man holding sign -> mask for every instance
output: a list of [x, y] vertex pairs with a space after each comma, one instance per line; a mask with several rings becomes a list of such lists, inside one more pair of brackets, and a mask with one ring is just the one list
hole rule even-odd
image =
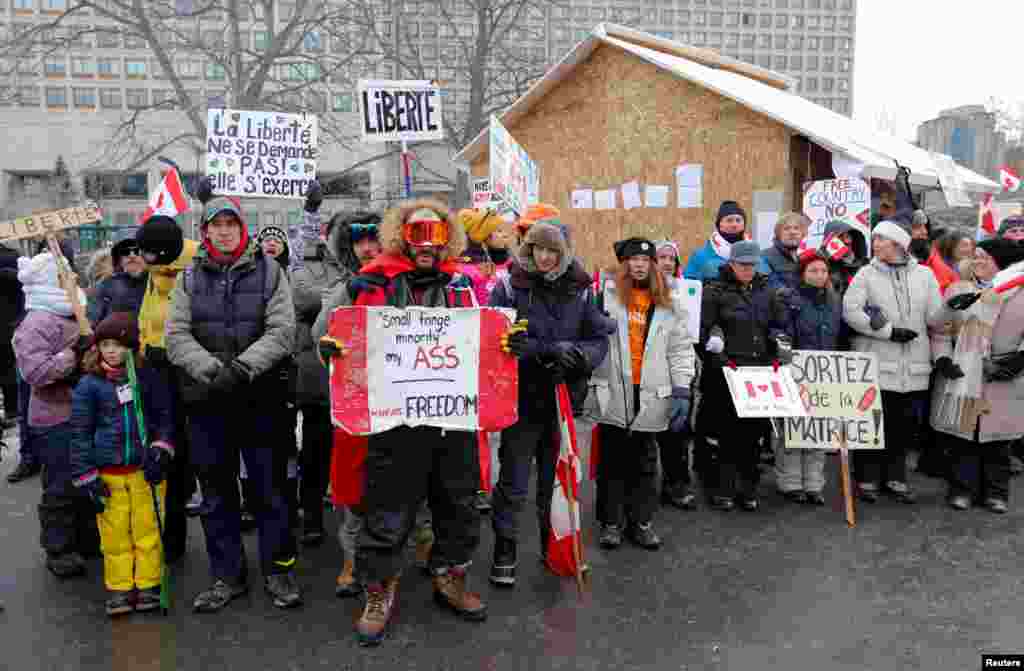
[[[435, 600], [464, 619], [478, 621], [486, 620], [487, 610], [479, 595], [467, 590], [467, 570], [479, 542], [481, 521], [474, 504], [480, 481], [476, 434], [470, 431], [445, 431], [427, 424], [414, 427], [402, 425], [369, 436], [365, 463], [364, 528], [359, 538], [357, 567], [366, 589], [366, 606], [355, 627], [362, 645], [378, 645], [382, 640], [394, 608], [399, 578], [405, 566], [405, 544], [416, 520], [416, 512], [425, 497], [431, 507], [436, 538], [429, 564], [433, 577]], [[326, 335], [330, 313], [340, 306], [372, 306], [446, 308], [472, 306], [471, 287], [452, 284], [457, 271], [457, 254], [464, 246], [465, 234], [444, 205], [432, 200], [415, 200], [391, 210], [385, 215], [384, 253], [362, 268], [359, 274], [325, 295], [323, 309], [312, 330], [325, 360], [347, 357], [354, 345]]]

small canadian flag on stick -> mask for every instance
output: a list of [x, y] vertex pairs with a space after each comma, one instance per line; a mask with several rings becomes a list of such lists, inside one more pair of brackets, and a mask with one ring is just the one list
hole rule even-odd
[[1003, 166], [999, 168], [1000, 178], [1000, 182], [1003, 186], [1004, 190], [1008, 192], [1016, 192], [1021, 186], [1021, 179], [1011, 167], [1007, 166]]
[[147, 208], [141, 218], [141, 224], [153, 216], [162, 215], [173, 218], [189, 210], [189, 202], [177, 170], [171, 166], [165, 173], [160, 185], [151, 196]]

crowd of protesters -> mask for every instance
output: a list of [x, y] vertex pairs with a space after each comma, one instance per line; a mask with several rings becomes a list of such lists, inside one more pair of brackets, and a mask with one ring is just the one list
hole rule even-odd
[[[186, 555], [188, 500], [198, 495], [211, 583], [192, 600], [196, 612], [217, 612], [250, 588], [243, 538], [247, 522], [258, 531], [258, 563], [267, 593], [277, 608], [299, 607], [303, 599], [295, 573], [300, 548], [325, 541], [324, 498], [329, 490], [339, 515], [339, 596], [366, 596], [355, 630], [363, 645], [378, 645], [394, 612], [410, 537], [415, 539], [417, 563], [431, 575], [436, 603], [469, 621], [485, 620], [488, 605], [467, 583], [467, 568], [478, 552], [483, 515], [490, 510], [493, 541], [490, 582], [514, 588], [531, 471], [536, 468], [536, 510], [542, 560], [547, 554], [557, 451], [555, 386], [566, 383], [576, 416], [593, 424], [599, 545], [610, 552], [627, 540], [652, 551], [662, 544], [655, 527], [659, 503], [687, 511], [699, 507], [693, 473], [709, 506], [721, 512], [759, 510], [763, 454], [773, 452], [777, 492], [793, 504], [824, 504], [825, 450], [789, 449], [765, 419], [740, 418], [731, 401], [723, 367], [789, 365], [795, 349], [869, 351], [878, 357], [886, 448], [855, 453], [856, 496], [869, 504], [884, 496], [912, 505], [907, 451], [921, 451], [921, 470], [947, 478], [949, 506], [1007, 512], [1014, 446], [1024, 434], [1024, 419], [1012, 408], [1024, 384], [1024, 293], [1011, 281], [1024, 274], [1024, 217], [1006, 218], [994, 237], [979, 242], [956, 232], [940, 234], [912, 207], [889, 207], [867, 236], [842, 220], [827, 224], [820, 245], [807, 247], [808, 220], [798, 212], [781, 216], [767, 250], [752, 242], [748, 214], [736, 200], [721, 203], [707, 242], [686, 259], [675, 242], [635, 237], [611, 243], [617, 265], [589, 271], [556, 207], [536, 204], [515, 221], [491, 211], [452, 211], [436, 200], [408, 201], [386, 212], [340, 213], [321, 223], [322, 190], [314, 184], [305, 200], [304, 225], [320, 232], [295, 266], [286, 231], [267, 226], [251, 240], [242, 204], [201, 182], [196, 195], [203, 207], [200, 241], [185, 240], [175, 220], [157, 215], [144, 222], [135, 238], [121, 241], [90, 266], [88, 295], [71, 296], [60, 280], [62, 260], [42, 244], [32, 257], [0, 247], [0, 364], [5, 430], [17, 427], [22, 451], [11, 484], [41, 474], [40, 539], [47, 569], [62, 579], [84, 574], [89, 559], [102, 556], [110, 616], [160, 607], [162, 566]], [[487, 439], [496, 457], [493, 496], [484, 495], [476, 434], [405, 426], [366, 437], [349, 436], [331, 424], [328, 372], [331, 362], [350, 354], [350, 345], [327, 334], [332, 310], [355, 305], [448, 308], [494, 305], [517, 313], [500, 345], [519, 360], [518, 422]], [[688, 332], [683, 278], [703, 282], [699, 333]], [[86, 306], [93, 335], [82, 335], [74, 301]]]

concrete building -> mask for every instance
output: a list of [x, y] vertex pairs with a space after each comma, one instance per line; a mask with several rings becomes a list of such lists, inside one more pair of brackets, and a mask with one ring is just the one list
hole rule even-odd
[[949, 155], [954, 161], [990, 178], [998, 179], [998, 169], [1003, 163], [1007, 148], [1005, 135], [997, 130], [996, 117], [981, 105], [968, 105], [941, 111], [938, 116], [919, 125], [917, 131], [917, 144], [926, 150]]

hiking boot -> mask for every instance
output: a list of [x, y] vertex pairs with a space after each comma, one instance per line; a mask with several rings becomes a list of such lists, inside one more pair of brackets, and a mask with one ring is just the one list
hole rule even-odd
[[487, 514], [491, 512], [492, 508], [492, 505], [490, 497], [486, 491], [479, 491], [476, 496], [474, 504], [477, 511], [483, 514]]
[[491, 583], [503, 587], [514, 587], [516, 580], [517, 548], [516, 541], [496, 536], [491, 570], [489, 579]]
[[273, 605], [278, 608], [287, 609], [300, 606], [303, 602], [299, 586], [293, 573], [290, 571], [285, 573], [273, 574], [265, 578], [264, 587], [267, 594], [273, 597]]
[[60, 555], [48, 555], [46, 561], [46, 567], [58, 578], [65, 579], [80, 576], [85, 574], [85, 564], [83, 558], [77, 553], [72, 552]]
[[825, 504], [825, 499], [821, 492], [805, 492], [805, 503], [810, 505], [821, 506]]
[[386, 632], [388, 624], [393, 612], [398, 584], [398, 576], [380, 583], [371, 583], [366, 586], [366, 601], [362, 615], [356, 623], [356, 630], [360, 646], [375, 646], [380, 644]]
[[1006, 501], [994, 498], [990, 498], [985, 500], [985, 507], [991, 512], [998, 514], [1006, 514], [1008, 511], [1008, 506]]
[[343, 564], [343, 568], [336, 580], [336, 587], [335, 592], [338, 597], [344, 598], [356, 596], [363, 591], [362, 586], [356, 578], [354, 571], [354, 561], [351, 559], [346, 559]]
[[28, 464], [22, 462], [8, 475], [6, 479], [8, 483], [14, 484], [33, 477], [37, 475], [42, 471], [39, 465]]
[[711, 507], [722, 512], [731, 512], [734, 508], [734, 503], [731, 498], [723, 496], [711, 496]]
[[304, 546], [311, 547], [320, 545], [324, 542], [325, 534], [322, 528], [312, 528], [308, 529], [304, 529], [300, 537], [300, 543]]
[[953, 496], [948, 499], [948, 505], [955, 510], [961, 511], [965, 511], [969, 509], [971, 504], [971, 498], [962, 494], [957, 496]]
[[759, 508], [759, 500], [756, 496], [746, 495], [737, 496], [737, 502], [741, 509], [748, 512], [756, 512]]
[[135, 610], [139, 612], [146, 612], [156, 610], [161, 608], [161, 589], [159, 585], [154, 587], [138, 590], [135, 603]]
[[897, 481], [888, 481], [886, 484], [886, 492], [892, 496], [898, 502], [906, 504], [912, 504], [916, 502], [916, 497], [906, 483]]
[[434, 600], [441, 606], [450, 610], [463, 619], [478, 622], [486, 620], [487, 616], [486, 606], [479, 595], [467, 589], [467, 583], [466, 571], [464, 567], [450, 567], [445, 572], [433, 575]]
[[864, 502], [871, 503], [877, 502], [879, 497], [877, 485], [870, 483], [857, 483], [857, 495], [858, 499]]
[[636, 523], [629, 525], [627, 534], [631, 542], [640, 547], [649, 550], [658, 550], [661, 545], [661, 540], [654, 531], [651, 523], [642, 524]]
[[194, 600], [193, 605], [194, 612], [209, 613], [218, 612], [234, 599], [247, 593], [249, 588], [245, 581], [235, 584], [231, 584], [219, 578], [209, 589], [197, 595]]
[[807, 502], [807, 494], [802, 490], [793, 490], [789, 491], [784, 491], [780, 492], [783, 498], [792, 503], [797, 504], [802, 504]]
[[661, 503], [673, 506], [682, 510], [694, 510], [697, 506], [696, 496], [690, 492], [688, 487], [684, 484], [681, 483], [674, 485], [663, 484], [661, 495]]
[[601, 532], [599, 540], [600, 547], [606, 549], [617, 549], [622, 543], [622, 530], [619, 525], [611, 524], [603, 524], [601, 527]]
[[432, 529], [429, 525], [422, 525], [416, 530], [415, 539], [415, 565], [422, 570], [427, 571], [434, 541], [434, 537]]
[[135, 608], [132, 591], [118, 591], [110, 590], [108, 598], [105, 603], [105, 608], [106, 614], [110, 617], [115, 617], [133, 612]]

